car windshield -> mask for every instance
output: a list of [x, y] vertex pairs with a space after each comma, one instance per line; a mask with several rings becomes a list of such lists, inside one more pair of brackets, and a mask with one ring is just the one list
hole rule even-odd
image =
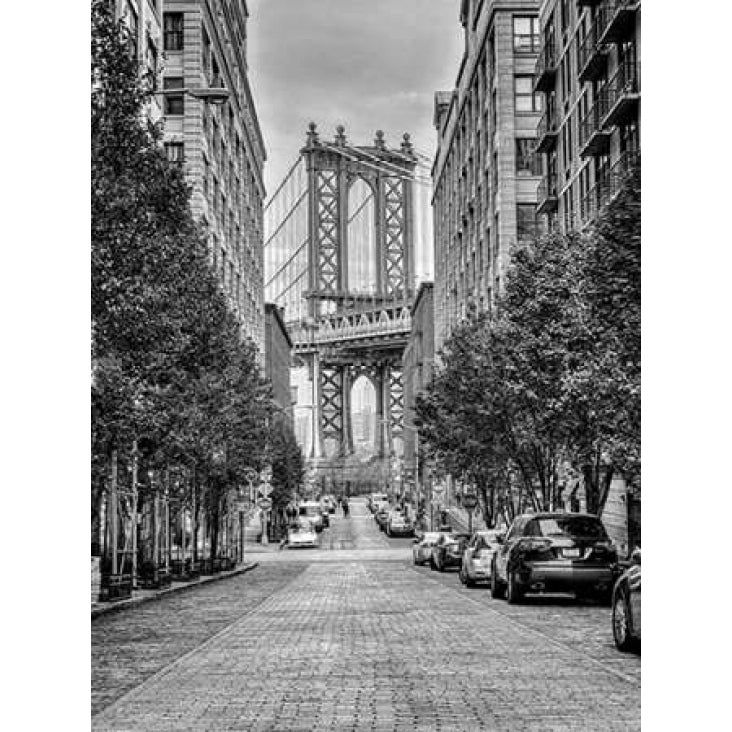
[[430, 532], [424, 534], [422, 541], [423, 544], [426, 545], [435, 544], [440, 535], [437, 533], [428, 533]]
[[540, 535], [546, 537], [564, 536], [574, 538], [606, 539], [608, 535], [599, 519], [587, 516], [573, 516], [567, 516], [537, 519]]

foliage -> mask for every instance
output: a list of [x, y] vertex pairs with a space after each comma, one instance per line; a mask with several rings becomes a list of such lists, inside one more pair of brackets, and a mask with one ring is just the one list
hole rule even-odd
[[229, 493], [245, 483], [246, 468], [260, 469], [265, 462], [266, 422], [273, 410], [256, 362], [256, 348], [242, 336], [209, 263], [205, 234], [190, 213], [190, 192], [180, 168], [168, 162], [160, 144], [161, 130], [147, 122], [146, 108], [152, 92], [148, 81], [128, 52], [124, 27], [115, 21], [109, 2], [92, 2], [92, 270], [92, 489], [101, 491], [113, 449], [129, 455], [135, 442], [147, 471], [185, 467], [184, 474], [192, 477], [197, 502], [216, 517]]
[[297, 442], [293, 429], [288, 420], [280, 414], [273, 418], [269, 433], [269, 457], [272, 468], [272, 481], [273, 491], [271, 497], [275, 509], [282, 508], [293, 498], [302, 482], [305, 474], [305, 461], [300, 447]]
[[515, 250], [504, 293], [493, 315], [472, 313], [445, 344], [432, 382], [417, 402], [417, 420], [425, 450], [438, 468], [477, 485], [489, 525], [500, 511], [510, 518], [527, 504], [545, 510], [562, 505], [568, 474], [583, 474], [588, 508], [598, 514], [604, 506], [612, 473], [618, 470], [632, 481], [638, 481], [640, 461], [640, 171], [628, 179], [588, 234], [547, 235]]

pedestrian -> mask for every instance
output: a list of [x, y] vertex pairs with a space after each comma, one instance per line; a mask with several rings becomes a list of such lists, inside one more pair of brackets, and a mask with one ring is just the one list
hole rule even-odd
[[347, 498], [344, 497], [342, 501], [342, 505], [344, 518], [347, 518], [349, 515], [349, 507]]

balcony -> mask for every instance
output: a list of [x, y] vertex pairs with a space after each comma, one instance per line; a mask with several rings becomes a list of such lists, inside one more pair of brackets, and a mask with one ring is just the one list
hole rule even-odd
[[640, 101], [640, 65], [635, 62], [622, 62], [613, 75], [604, 86], [601, 93], [607, 98], [607, 107], [603, 122], [605, 126], [620, 125], [637, 118]]
[[602, 0], [577, 0], [577, 5], [580, 7], [593, 7], [599, 5]]
[[536, 152], [543, 153], [551, 151], [556, 145], [558, 133], [558, 127], [555, 113], [551, 110], [547, 109], [542, 116], [537, 127], [537, 138]]
[[603, 75], [607, 67], [608, 58], [609, 52], [607, 47], [598, 42], [600, 30], [600, 24], [602, 16], [598, 15], [591, 27], [590, 30], [578, 48], [578, 79], [580, 83], [583, 83], [596, 80]]
[[555, 212], [558, 206], [558, 192], [556, 182], [556, 176], [549, 175], [541, 179], [537, 189], [537, 214], [547, 214]]
[[603, 121], [607, 111], [607, 96], [601, 93], [580, 123], [579, 136], [580, 153], [581, 157], [604, 155], [608, 154], [610, 145], [611, 130], [603, 126]]
[[621, 43], [630, 39], [635, 35], [636, 14], [640, 6], [640, 0], [606, 0], [599, 9], [599, 16], [601, 20], [599, 42], [604, 43]]
[[534, 89], [538, 92], [549, 92], [554, 90], [557, 70], [557, 62], [555, 46], [551, 43], [543, 46], [539, 52], [535, 68], [534, 83]]
[[588, 222], [597, 217], [603, 207], [607, 205], [617, 194], [621, 189], [624, 182], [635, 167], [640, 164], [640, 153], [632, 149], [621, 154], [605, 176], [596, 183], [580, 201], [580, 214], [583, 221]]

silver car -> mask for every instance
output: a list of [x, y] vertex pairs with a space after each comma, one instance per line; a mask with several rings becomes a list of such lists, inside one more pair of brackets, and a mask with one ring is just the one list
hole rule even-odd
[[443, 532], [426, 532], [419, 538], [414, 538], [414, 544], [412, 549], [413, 553], [413, 560], [415, 565], [422, 565], [430, 562], [432, 554], [432, 549], [436, 544]]
[[494, 554], [499, 546], [496, 538], [501, 532], [497, 529], [479, 531], [473, 534], [464, 552], [459, 577], [462, 583], [469, 587], [474, 586], [476, 582], [491, 582], [491, 567]]

